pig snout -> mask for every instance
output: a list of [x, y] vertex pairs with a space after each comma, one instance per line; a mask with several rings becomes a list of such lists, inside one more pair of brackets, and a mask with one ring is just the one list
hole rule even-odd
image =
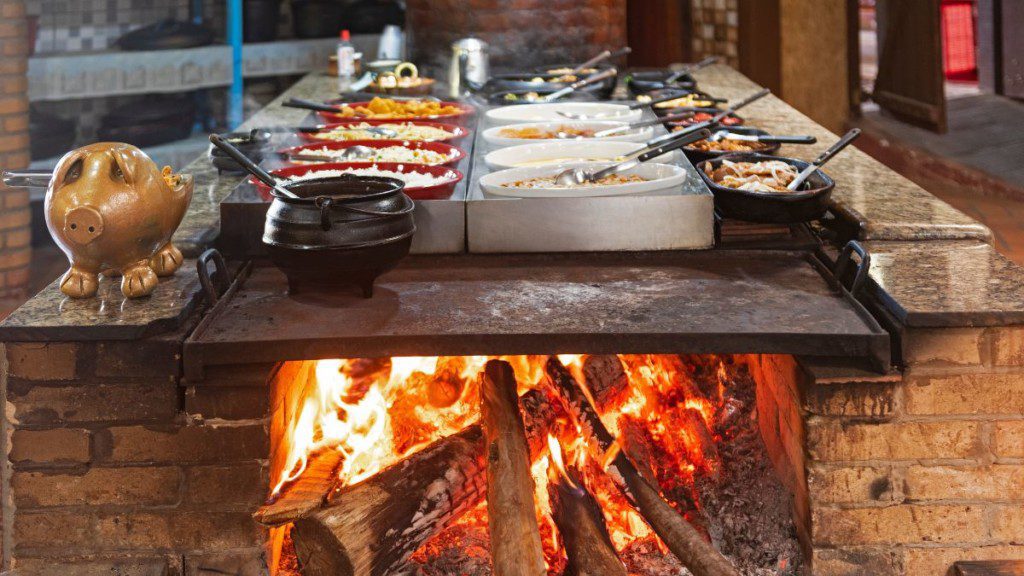
[[76, 208], [68, 212], [65, 218], [64, 231], [68, 238], [73, 242], [80, 245], [84, 245], [88, 244], [100, 236], [103, 230], [103, 220], [101, 214], [95, 209], [91, 207], [85, 206]]

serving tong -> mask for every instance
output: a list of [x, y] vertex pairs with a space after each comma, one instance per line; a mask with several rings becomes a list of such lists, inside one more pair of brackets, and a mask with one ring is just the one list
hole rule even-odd
[[722, 129], [713, 133], [709, 139], [712, 141], [720, 141], [725, 139], [732, 140], [755, 142], [789, 144], [813, 144], [817, 142], [816, 137], [807, 135], [770, 135], [748, 134], [742, 134], [731, 131], [727, 129]]
[[544, 102], [552, 102], [585, 86], [616, 76], [618, 72], [615, 68], [611, 68], [594, 74], [572, 83], [565, 87], [542, 97], [537, 101]]
[[[286, 127], [280, 126], [259, 128], [255, 128], [250, 131], [250, 138], [254, 138], [261, 133], [291, 133], [295, 132], [306, 133], [316, 133], [334, 130], [334, 127], [327, 125], [318, 125], [316, 126], [294, 127]], [[378, 126], [371, 126], [358, 129], [375, 134], [387, 139], [393, 139], [397, 137], [397, 132], [391, 129], [385, 128]], [[395, 121], [400, 123], [400, 120]]]
[[652, 144], [669, 140], [673, 136], [681, 134], [688, 134], [697, 131], [713, 127], [720, 121], [739, 110], [771, 93], [767, 87], [745, 98], [739, 102], [720, 112], [709, 120], [691, 125], [681, 130], [668, 133], [651, 141]]
[[373, 155], [375, 149], [361, 145], [356, 145], [343, 149], [339, 155], [335, 156], [331, 156], [312, 154], [288, 154], [287, 158], [291, 161], [320, 162], [344, 162], [359, 161], [367, 158]]
[[835, 143], [823, 152], [816, 158], [794, 178], [787, 187], [788, 190], [794, 191], [799, 190], [803, 183], [823, 165], [856, 139], [862, 133], [859, 128], [854, 128], [845, 134]]
[[705, 129], [681, 135], [677, 134], [671, 139], [635, 152], [624, 159], [612, 165], [594, 172], [590, 172], [580, 167], [567, 169], [556, 176], [555, 183], [562, 186], [576, 186], [591, 182], [598, 181], [608, 176], [634, 168], [640, 164], [669, 152], [710, 136], [710, 130]]
[[[605, 137], [628, 132], [635, 129], [653, 126], [673, 121], [684, 120], [692, 117], [696, 113], [691, 111], [689, 112], [679, 113], [657, 118], [653, 120], [649, 120], [631, 123], [598, 131], [593, 134], [593, 137]], [[566, 133], [563, 137], [564, 132], [558, 132], [558, 138], [574, 138]]]

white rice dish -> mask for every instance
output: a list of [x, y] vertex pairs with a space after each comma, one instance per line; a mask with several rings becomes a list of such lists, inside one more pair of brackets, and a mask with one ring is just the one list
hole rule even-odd
[[[370, 156], [358, 158], [362, 162], [390, 162], [437, 165], [450, 161], [454, 154], [447, 154], [425, 149], [414, 149], [402, 146], [389, 146], [381, 148], [374, 148]], [[309, 155], [324, 156], [334, 158], [340, 158], [347, 149], [333, 149], [324, 147], [319, 149], [305, 149], [300, 154]]]
[[[373, 125], [364, 122], [328, 131], [313, 133], [312, 136], [319, 139], [334, 140], [369, 140], [392, 139], [423, 141], [433, 141], [446, 139], [452, 136], [451, 132], [431, 126], [426, 126], [409, 123], [392, 123]], [[384, 128], [396, 132], [396, 136], [385, 136], [379, 133], [366, 130], [370, 128]]]
[[375, 167], [368, 168], [356, 168], [344, 170], [314, 170], [298, 176], [293, 176], [283, 182], [288, 183], [314, 179], [336, 177], [346, 174], [351, 174], [359, 176], [385, 177], [403, 180], [408, 188], [414, 188], [435, 186], [445, 184], [451, 181], [451, 178], [437, 177], [427, 173], [421, 173], [413, 171], [403, 172], [379, 169]]

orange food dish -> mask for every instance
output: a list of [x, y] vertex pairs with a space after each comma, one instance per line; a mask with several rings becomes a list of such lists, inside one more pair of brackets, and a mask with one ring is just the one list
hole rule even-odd
[[343, 118], [392, 119], [400, 119], [439, 116], [450, 116], [459, 114], [463, 111], [455, 106], [434, 101], [416, 100], [400, 101], [388, 98], [375, 97], [366, 106], [344, 106], [334, 115]]

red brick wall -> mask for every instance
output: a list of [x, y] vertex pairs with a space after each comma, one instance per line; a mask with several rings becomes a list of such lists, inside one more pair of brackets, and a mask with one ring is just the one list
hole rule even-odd
[[[0, 168], [24, 168], [29, 162], [28, 107], [26, 78], [28, 43], [23, 0], [0, 0]], [[22, 295], [28, 283], [31, 254], [30, 239], [30, 216], [28, 191], [23, 189], [9, 189], [0, 184], [0, 297]]]
[[492, 69], [511, 68], [521, 69], [556, 62], [581, 62], [607, 48], [616, 49], [626, 45], [626, 0], [410, 0], [407, 5], [407, 21], [415, 61], [431, 63], [436, 71], [445, 70], [451, 53], [450, 46], [453, 41], [470, 36], [478, 37], [489, 43]]

